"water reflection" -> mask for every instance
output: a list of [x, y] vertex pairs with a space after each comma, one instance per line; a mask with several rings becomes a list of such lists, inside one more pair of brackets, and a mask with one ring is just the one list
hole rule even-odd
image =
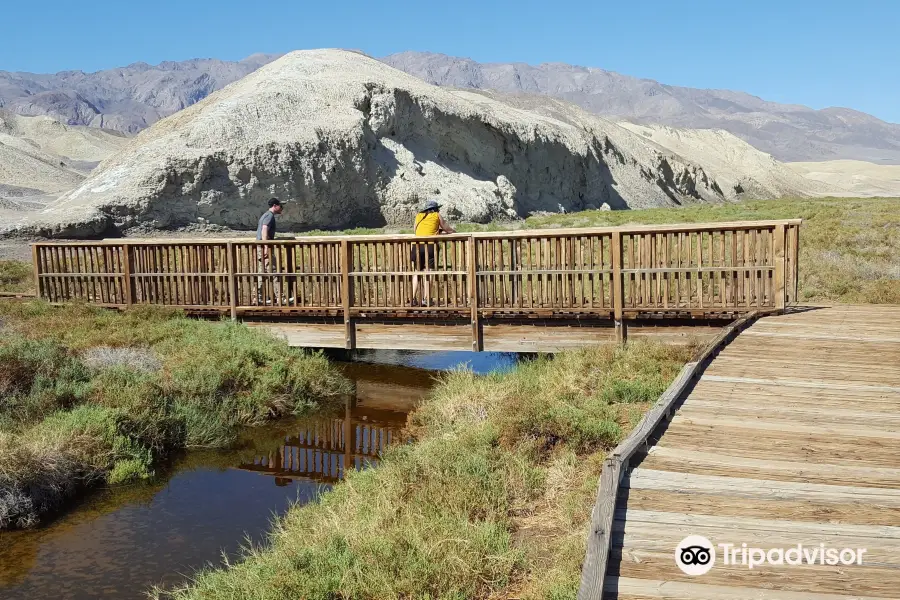
[[534, 356], [526, 353], [449, 351], [438, 352], [405, 350], [358, 350], [350, 351], [329, 349], [326, 354], [338, 360], [410, 367], [417, 369], [442, 371], [460, 368], [468, 369], [479, 374], [507, 370], [513, 368], [518, 361]]
[[238, 463], [237, 468], [273, 476], [277, 486], [284, 486], [299, 478], [312, 480], [328, 484], [336, 482], [343, 478], [345, 468], [360, 469], [376, 464], [380, 455], [387, 446], [401, 440], [406, 414], [402, 412], [362, 407], [355, 400], [347, 399], [344, 417], [308, 421], [293, 435], [287, 437], [284, 444], [264, 455], [257, 455], [252, 461]]

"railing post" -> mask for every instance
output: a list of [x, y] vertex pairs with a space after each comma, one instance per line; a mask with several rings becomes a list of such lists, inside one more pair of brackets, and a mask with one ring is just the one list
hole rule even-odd
[[42, 298], [41, 280], [40, 255], [37, 244], [32, 244], [33, 275], [35, 284], [35, 293], [37, 298]]
[[132, 276], [132, 258], [131, 245], [127, 243], [123, 244], [123, 271], [124, 281], [125, 303], [127, 307], [131, 307], [134, 302], [134, 290]]
[[627, 341], [627, 327], [623, 318], [624, 296], [624, 291], [622, 268], [622, 248], [621, 231], [617, 230], [612, 233], [611, 256], [613, 271], [613, 303], [616, 338], [617, 342], [623, 344]]
[[355, 333], [353, 324], [350, 313], [352, 291], [349, 274], [350, 270], [351, 256], [349, 243], [346, 239], [342, 239], [340, 243], [341, 283], [342, 308], [345, 330], [345, 349], [353, 349], [355, 346]]
[[236, 277], [235, 273], [236, 269], [235, 250], [232, 242], [226, 242], [226, 257], [228, 273], [228, 291], [230, 310], [230, 314], [232, 321], [237, 321], [237, 304], [236, 281]]
[[779, 311], [783, 311], [785, 307], [786, 283], [785, 270], [786, 266], [785, 245], [785, 227], [783, 223], [775, 226], [774, 245], [774, 265], [775, 269], [774, 276], [774, 294], [775, 308]]
[[482, 351], [483, 343], [478, 311], [477, 276], [476, 245], [475, 236], [470, 235], [467, 241], [468, 274], [467, 272], [469, 302], [471, 313], [472, 339], [472, 351], [477, 352]]
[[792, 244], [792, 255], [791, 262], [792, 266], [793, 290], [792, 299], [794, 303], [799, 302], [799, 248], [800, 240], [799, 236], [800, 230], [800, 224], [796, 224], [791, 227], [794, 244]]

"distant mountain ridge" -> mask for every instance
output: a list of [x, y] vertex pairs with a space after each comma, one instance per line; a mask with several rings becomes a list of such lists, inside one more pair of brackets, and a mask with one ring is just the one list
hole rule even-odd
[[572, 102], [593, 113], [646, 124], [650, 123], [697, 129], [722, 128], [782, 161], [815, 161], [839, 159], [851, 159], [900, 164], [900, 124], [888, 123], [868, 114], [845, 108], [812, 109], [807, 106], [770, 102], [744, 92], [698, 89], [666, 85], [653, 80], [636, 78], [601, 69], [557, 63], [547, 63], [536, 66], [520, 63], [479, 63], [473, 60], [432, 53], [404, 52], [383, 58], [384, 62], [436, 85], [464, 88], [489, 89], [509, 93], [527, 93], [548, 95]]
[[155, 66], [140, 62], [123, 67], [90, 73], [79, 71], [65, 71], [54, 74], [37, 74], [0, 71], [0, 107], [23, 116], [46, 115], [70, 125], [83, 125], [114, 130], [126, 133], [136, 133], [162, 118], [191, 105], [273, 60], [277, 56], [257, 54], [236, 62], [213, 59], [195, 59], [178, 62], [167, 61]]
[[[572, 102], [591, 112], [643, 124], [659, 124], [697, 129], [724, 129], [782, 161], [816, 161], [842, 159], [864, 160], [884, 164], [900, 164], [900, 126], [851, 109], [835, 108], [816, 110], [800, 105], [774, 103], [739, 91], [707, 90], [666, 85], [653, 80], [636, 78], [597, 68], [550, 63], [534, 66], [522, 63], [486, 63], [434, 53], [406, 52], [382, 58], [383, 62], [433, 84], [450, 87], [548, 95]], [[237, 62], [212, 59], [165, 62], [155, 66], [140, 63], [94, 73], [69, 71], [48, 75], [0, 71], [0, 107], [22, 115], [47, 115], [71, 125], [85, 125], [134, 133], [230, 84], [279, 56], [258, 54]]]

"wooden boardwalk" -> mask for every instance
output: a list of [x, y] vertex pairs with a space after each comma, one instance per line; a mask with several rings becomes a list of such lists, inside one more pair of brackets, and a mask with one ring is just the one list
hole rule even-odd
[[[797, 600], [834, 600], [854, 598], [900, 598], [900, 306], [839, 306], [765, 317], [742, 332], [713, 359], [661, 435], [651, 438], [649, 451], [636, 456], [622, 474], [613, 516], [603, 597], [622, 600], [677, 599], [731, 600], [748, 599]], [[745, 566], [725, 564], [718, 549], [715, 566], [705, 575], [685, 576], [674, 560], [676, 546], [688, 535], [702, 535], [715, 545], [725, 543], [765, 549], [804, 547], [866, 548], [862, 565]], [[582, 585], [581, 598], [590, 597], [591, 586]]]

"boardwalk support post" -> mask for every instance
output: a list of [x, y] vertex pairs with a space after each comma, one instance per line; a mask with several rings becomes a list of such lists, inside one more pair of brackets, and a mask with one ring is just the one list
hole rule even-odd
[[785, 239], [785, 227], [782, 223], [775, 227], [774, 238], [774, 293], [775, 307], [779, 312], [783, 312], [785, 308], [786, 298], [786, 270]]
[[627, 326], [623, 317], [624, 298], [622, 266], [622, 253], [621, 232], [617, 230], [612, 233], [611, 248], [611, 256], [613, 271], [613, 285], [612, 296], [614, 314], [616, 341], [620, 344], [626, 343], [627, 339]]
[[124, 281], [125, 303], [128, 308], [134, 303], [134, 284], [132, 276], [132, 254], [130, 244], [126, 243], [123, 246], [123, 271]]
[[237, 321], [237, 301], [236, 278], [235, 273], [236, 269], [235, 250], [232, 242], [228, 242], [226, 248], [226, 256], [228, 275], [228, 291], [230, 310], [230, 314], [232, 321]]
[[482, 336], [479, 318], [478, 307], [477, 279], [476, 242], [474, 236], [470, 236], [467, 241], [468, 267], [467, 275], [468, 281], [468, 293], [471, 312], [472, 342], [472, 351], [477, 352], [482, 351]]
[[35, 285], [35, 293], [38, 298], [42, 298], [41, 279], [41, 268], [39, 250], [37, 244], [33, 244], [32, 247], [33, 273]]
[[344, 239], [341, 243], [340, 249], [341, 253], [340, 257], [341, 269], [341, 288], [342, 308], [345, 331], [345, 349], [353, 349], [355, 346], [355, 329], [350, 315], [351, 297], [352, 290], [349, 276], [351, 259], [352, 257], [348, 240]]

